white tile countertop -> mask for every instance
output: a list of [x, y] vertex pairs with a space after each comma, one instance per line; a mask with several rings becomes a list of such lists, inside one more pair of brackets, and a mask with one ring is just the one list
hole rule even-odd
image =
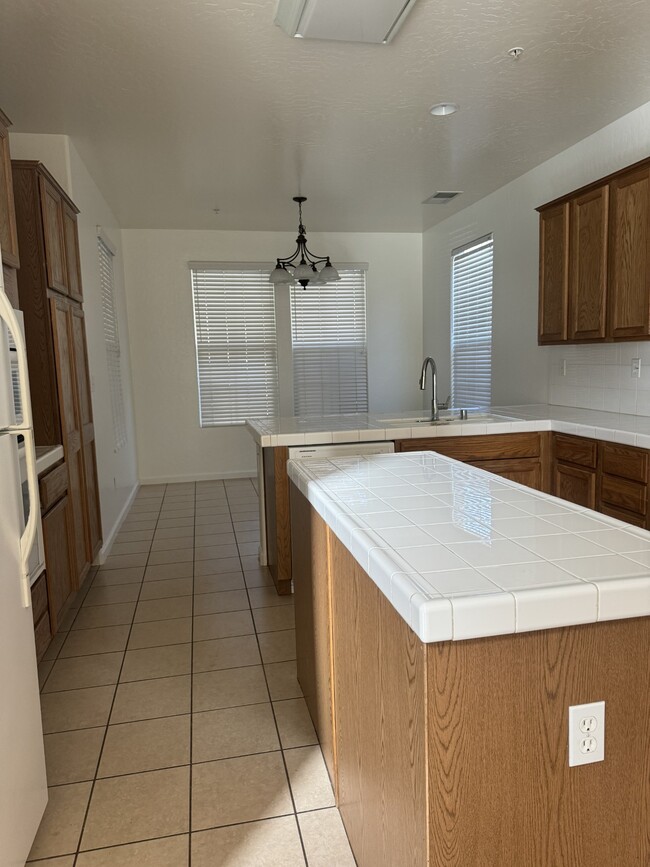
[[245, 425], [257, 443], [264, 447], [310, 445], [394, 440], [403, 439], [495, 434], [549, 430], [637, 446], [650, 449], [650, 417], [542, 404], [533, 405], [494, 407], [488, 411], [475, 413], [471, 411], [467, 420], [435, 425], [415, 422], [415, 418], [423, 416], [423, 411], [340, 415], [309, 417], [276, 417], [248, 420]]
[[289, 476], [353, 556], [423, 642], [468, 639], [650, 615], [650, 533], [429, 451], [392, 455], [355, 456], [324, 460], [315, 458], [288, 462]]

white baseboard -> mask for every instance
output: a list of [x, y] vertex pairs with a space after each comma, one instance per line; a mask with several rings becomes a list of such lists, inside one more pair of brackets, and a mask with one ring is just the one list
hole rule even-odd
[[103, 565], [108, 557], [115, 538], [136, 496], [141, 483], [136, 483], [132, 489], [113, 527], [109, 532], [95, 560], [95, 565]]
[[165, 484], [200, 481], [205, 481], [246, 478], [255, 478], [257, 475], [257, 468], [252, 468], [247, 470], [213, 473], [198, 473], [178, 475], [144, 477], [140, 479], [140, 485]]

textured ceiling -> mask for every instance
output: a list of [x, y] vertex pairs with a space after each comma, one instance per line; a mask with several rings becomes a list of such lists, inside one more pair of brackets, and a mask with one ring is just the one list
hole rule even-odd
[[[297, 223], [291, 197], [299, 191], [310, 197], [304, 212], [308, 231], [418, 231], [451, 214], [650, 99], [650, 2], [646, 0], [419, 0], [394, 41], [386, 47], [291, 39], [274, 25], [275, 0], [4, 0], [0, 4], [0, 103], [18, 131], [70, 134], [124, 227], [288, 230]], [[435, 190], [465, 190], [454, 203], [441, 207], [420, 205]], [[446, 100], [460, 103], [460, 113], [436, 120], [427, 113], [431, 104]], [[507, 50], [516, 45], [526, 49], [519, 62], [508, 58]]]

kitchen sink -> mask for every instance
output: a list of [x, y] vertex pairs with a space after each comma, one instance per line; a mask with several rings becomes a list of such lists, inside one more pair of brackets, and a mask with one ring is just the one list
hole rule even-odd
[[[377, 418], [376, 421], [383, 424], [390, 424], [406, 426], [421, 424], [435, 426], [451, 424], [461, 422], [460, 414], [460, 410], [454, 411], [442, 411], [438, 421], [432, 421], [430, 416], [404, 416], [388, 418]], [[471, 412], [466, 419], [462, 419], [462, 423], [495, 421], [493, 422], [516, 421], [517, 419], [508, 416], [484, 412]]]

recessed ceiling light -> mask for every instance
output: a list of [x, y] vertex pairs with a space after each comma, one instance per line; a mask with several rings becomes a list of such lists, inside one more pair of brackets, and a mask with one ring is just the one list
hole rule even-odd
[[444, 102], [432, 106], [430, 109], [430, 113], [435, 116], [448, 116], [458, 111], [459, 107], [457, 104], [449, 102]]

